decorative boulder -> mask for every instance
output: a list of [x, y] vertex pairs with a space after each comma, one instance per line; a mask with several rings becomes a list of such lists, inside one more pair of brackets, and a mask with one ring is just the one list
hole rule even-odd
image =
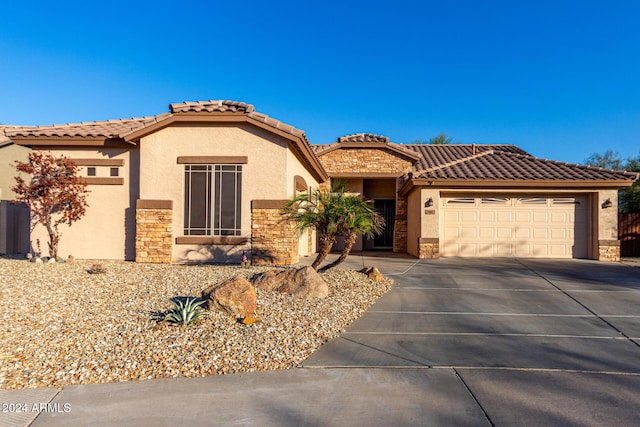
[[277, 288], [283, 284], [279, 278], [279, 274], [283, 273], [286, 270], [269, 270], [254, 278], [252, 281], [254, 287], [260, 289], [269, 291], [273, 291], [279, 289]]
[[256, 288], [267, 290], [274, 290], [283, 293], [287, 293], [295, 296], [307, 298], [324, 298], [328, 296], [329, 292], [328, 286], [316, 271], [312, 267], [308, 266], [296, 270], [292, 269], [278, 271], [274, 270], [267, 271], [254, 279], [253, 283]]
[[380, 272], [376, 267], [366, 267], [362, 269], [358, 272], [365, 274], [367, 278], [376, 282], [380, 282], [384, 281], [384, 278]]
[[255, 312], [257, 307], [257, 299], [255, 289], [245, 278], [239, 276], [232, 279], [217, 283], [202, 291], [202, 299], [207, 301], [208, 306], [230, 314], [237, 318], [246, 318], [255, 316]]

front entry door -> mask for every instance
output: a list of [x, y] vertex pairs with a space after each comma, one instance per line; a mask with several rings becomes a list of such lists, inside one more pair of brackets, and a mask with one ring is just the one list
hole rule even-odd
[[395, 199], [376, 199], [374, 202], [374, 207], [383, 217], [385, 221], [385, 226], [383, 232], [379, 235], [374, 237], [373, 244], [374, 249], [388, 249], [393, 248], [394, 222], [395, 220]]

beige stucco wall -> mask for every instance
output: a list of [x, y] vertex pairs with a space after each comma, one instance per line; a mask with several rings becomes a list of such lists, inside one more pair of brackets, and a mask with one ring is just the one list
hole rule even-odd
[[[242, 209], [241, 222], [242, 236], [249, 239], [251, 235], [251, 200], [284, 200], [294, 196], [294, 175], [301, 175], [310, 187], [318, 184], [296, 157], [290, 152], [288, 140], [251, 125], [230, 126], [226, 125], [190, 126], [171, 126], [142, 138], [140, 145], [141, 156], [140, 199], [173, 200], [173, 238], [182, 236], [184, 227], [184, 165], [176, 163], [179, 156], [246, 156], [249, 162], [243, 165], [242, 188]], [[174, 245], [172, 256], [174, 262], [197, 261], [206, 261], [235, 262], [241, 255], [242, 251], [250, 252], [249, 240], [248, 243], [234, 246]]]
[[[287, 186], [286, 193], [288, 198], [293, 197], [298, 194], [308, 192], [309, 188], [314, 189], [318, 188], [319, 184], [313, 176], [307, 169], [293, 150], [289, 149], [286, 154]], [[299, 243], [298, 247], [300, 256], [309, 256], [316, 252], [316, 245], [315, 232], [306, 229], [299, 237]], [[307, 185], [307, 190], [303, 191], [295, 191], [295, 176], [299, 176], [304, 179]]]
[[15, 194], [10, 190], [15, 184], [16, 169], [13, 167], [15, 159], [24, 162], [28, 161], [28, 155], [31, 150], [28, 148], [13, 144], [11, 144], [0, 148], [0, 200], [14, 200]]
[[[126, 150], [113, 148], [107, 149], [95, 150], [91, 149], [65, 150], [49, 150], [56, 156], [64, 155], [74, 159], [124, 159], [124, 166], [119, 167], [120, 177], [124, 179], [124, 185], [88, 185], [89, 194], [87, 200], [89, 205], [85, 216], [70, 226], [60, 225], [61, 237], [58, 254], [63, 257], [71, 255], [78, 259], [133, 259], [135, 243], [135, 204], [135, 198], [131, 197], [136, 185], [135, 172], [135, 160], [137, 153], [135, 149], [133, 154]], [[37, 225], [31, 235], [32, 249], [38, 251], [38, 240], [42, 254], [48, 257], [48, 234], [43, 226]], [[96, 177], [108, 177], [110, 166], [96, 166]], [[80, 167], [80, 175], [86, 176], [86, 167]], [[134, 180], [131, 179], [131, 168], [134, 168]]]
[[317, 188], [319, 184], [313, 176], [307, 169], [302, 162], [296, 155], [292, 149], [288, 149], [286, 153], [286, 165], [287, 177], [288, 177], [286, 190], [287, 198], [292, 197], [296, 194], [294, 182], [294, 177], [297, 175], [301, 177], [305, 180], [307, 187], [311, 187], [312, 189]]
[[[598, 229], [598, 240], [618, 240], [618, 191], [614, 189], [611, 190], [602, 190], [598, 192], [597, 203], [596, 209], [598, 213], [597, 225]], [[602, 209], [602, 205], [607, 199], [611, 200], [612, 206], [609, 208]]]
[[415, 189], [407, 196], [407, 252], [412, 255], [418, 257], [418, 240], [421, 235], [421, 228], [422, 220], [420, 207], [421, 195], [421, 189]]

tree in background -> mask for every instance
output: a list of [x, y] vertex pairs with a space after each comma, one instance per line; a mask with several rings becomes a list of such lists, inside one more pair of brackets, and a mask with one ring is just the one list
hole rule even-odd
[[623, 170], [623, 161], [619, 157], [619, 153], [609, 149], [604, 152], [603, 154], [595, 153], [590, 156], [584, 160], [584, 163], [591, 166], [599, 167], [607, 169], [619, 170]]
[[320, 246], [317, 256], [311, 266], [316, 270], [328, 255], [338, 235], [343, 235], [345, 239], [345, 248], [338, 259], [320, 270], [324, 271], [337, 265], [344, 261], [350, 252], [358, 234], [373, 235], [380, 233], [384, 224], [384, 220], [375, 210], [359, 197], [348, 193], [345, 183], [338, 181], [334, 181], [329, 191], [314, 190], [309, 193], [303, 193], [289, 200], [282, 212], [285, 220], [294, 222], [300, 232], [310, 228], [315, 228], [318, 234]]
[[[595, 153], [584, 160], [585, 164], [592, 166], [618, 170], [625, 170], [631, 172], [640, 172], [640, 156], [623, 160], [619, 158], [619, 153], [611, 150], [607, 150], [602, 154]], [[640, 180], [633, 183], [632, 187], [627, 187], [619, 190], [619, 210], [621, 213], [640, 212]]]
[[413, 142], [416, 144], [425, 144], [440, 145], [444, 145], [454, 143], [453, 141], [453, 137], [446, 136], [448, 135], [444, 132], [430, 138], [427, 140], [417, 140]]
[[86, 199], [88, 192], [86, 183], [78, 176], [78, 168], [72, 160], [64, 156], [55, 157], [50, 153], [32, 151], [29, 155], [27, 162], [15, 161], [15, 167], [17, 171], [31, 176], [29, 183], [19, 174], [15, 176], [16, 186], [11, 188], [16, 194], [16, 198], [12, 203], [25, 203], [30, 209], [33, 224], [41, 223], [46, 229], [49, 236], [48, 244], [50, 257], [55, 258], [58, 254], [58, 246], [61, 235], [59, 227], [62, 223], [70, 225], [81, 218], [85, 213], [88, 206]]

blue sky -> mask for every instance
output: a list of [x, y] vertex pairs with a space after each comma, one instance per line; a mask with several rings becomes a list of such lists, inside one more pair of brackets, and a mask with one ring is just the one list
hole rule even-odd
[[39, 125], [145, 116], [167, 112], [169, 102], [228, 99], [253, 103], [257, 110], [304, 130], [312, 143], [331, 143], [344, 134], [367, 132], [389, 136], [394, 142], [410, 143], [443, 132], [464, 143], [514, 143], [536, 156], [570, 162], [581, 162], [592, 153], [613, 149], [623, 157], [640, 155], [640, 2], [634, 0], [598, 1], [474, 1], [433, 1], [357, 2], [327, 0], [322, 2], [252, 1], [235, 2], [211, 0], [182, 3], [173, 1], [45, 2], [28, 1], [3, 3], [3, 24], [0, 37], [0, 124]]

